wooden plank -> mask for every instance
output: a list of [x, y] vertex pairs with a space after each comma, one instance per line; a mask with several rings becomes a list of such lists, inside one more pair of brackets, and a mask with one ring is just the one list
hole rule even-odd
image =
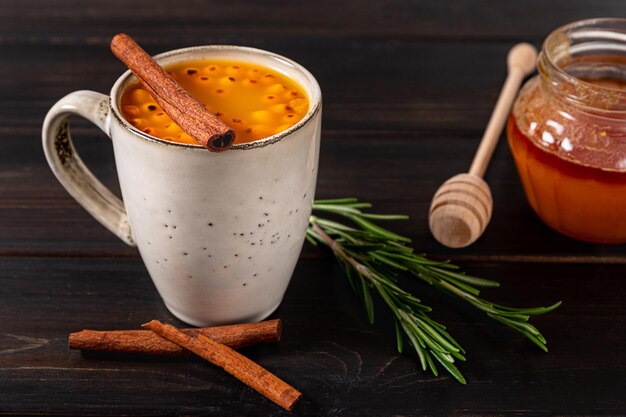
[[[445, 324], [468, 352], [468, 361], [459, 366], [470, 383], [463, 387], [445, 374], [435, 377], [420, 370], [418, 358], [410, 351], [399, 356], [396, 352], [392, 324], [382, 305], [377, 304], [377, 326], [369, 327], [340, 270], [330, 261], [312, 260], [299, 263], [285, 300], [275, 315], [285, 321], [284, 337], [281, 343], [247, 349], [243, 352], [302, 391], [305, 397], [297, 415], [330, 416], [345, 413], [356, 416], [427, 415], [586, 415], [619, 414], [625, 409], [626, 317], [621, 288], [623, 266], [475, 264], [470, 273], [491, 278], [502, 277], [502, 288], [485, 291], [485, 297], [510, 305], [542, 305], [561, 299], [565, 302], [559, 310], [533, 321], [549, 340], [550, 353], [542, 353], [529, 342], [459, 302], [449, 302], [447, 297], [407, 277], [399, 281], [435, 309], [431, 316]], [[284, 415], [278, 408], [223, 372], [198, 359], [152, 359], [81, 354], [67, 349], [67, 333], [82, 329], [131, 329], [152, 318], [179, 324], [164, 308], [140, 261], [113, 259], [0, 258], [0, 315], [4, 318], [0, 331], [0, 414], [170, 415], [174, 414], [243, 415]]]
[[155, 1], [135, 1], [132, 6], [122, 0], [109, 0], [104, 7], [101, 3], [76, 0], [59, 3], [49, 7], [37, 0], [20, 0], [4, 5], [0, 20], [0, 43], [35, 44], [106, 44], [114, 32], [127, 31], [145, 44], [172, 45], [180, 41], [189, 44], [198, 42], [245, 43], [260, 37], [293, 37], [300, 38], [323, 37], [335, 39], [340, 36], [394, 39], [411, 38], [473, 40], [512, 39], [530, 39], [540, 41], [548, 32], [565, 23], [591, 17], [624, 17], [626, 9], [621, 0], [574, 0], [507, 2], [496, 0], [473, 0], [453, 3], [444, 1], [412, 2], [393, 0], [382, 2], [344, 1], [339, 5], [331, 0], [297, 3], [232, 1], [210, 5], [200, 0], [188, 0], [183, 6]]

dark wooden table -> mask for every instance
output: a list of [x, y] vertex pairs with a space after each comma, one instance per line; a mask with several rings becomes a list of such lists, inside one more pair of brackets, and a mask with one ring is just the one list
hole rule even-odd
[[[463, 387], [443, 372], [438, 378], [422, 371], [413, 353], [396, 354], [392, 323], [380, 307], [377, 324], [371, 327], [331, 256], [306, 245], [283, 303], [274, 316], [284, 319], [284, 340], [277, 344], [245, 349], [244, 353], [300, 389], [305, 397], [295, 415], [323, 416], [464, 415], [626, 415], [626, 310], [625, 306], [626, 246], [593, 245], [574, 241], [552, 232], [535, 217], [526, 203], [507, 146], [500, 144], [486, 176], [495, 198], [494, 218], [484, 237], [467, 250], [449, 250], [436, 243], [428, 232], [426, 214], [431, 196], [442, 181], [467, 168], [505, 76], [505, 53], [515, 42], [528, 41], [538, 46], [550, 31], [564, 23], [588, 17], [626, 15], [626, 5], [622, 0], [494, 1], [343, 1], [273, 2], [133, 1], [65, 1], [3, 0], [0, 6], [0, 281], [0, 414], [115, 415], [288, 415], [223, 372], [198, 359], [174, 360], [84, 356], [67, 348], [67, 333], [85, 328], [134, 328], [152, 317], [180, 324], [165, 309], [135, 249], [126, 246], [92, 219], [58, 184], [44, 160], [39, 133], [46, 110], [60, 97], [78, 88], [107, 92], [124, 67], [107, 50], [110, 37], [121, 30], [133, 35], [152, 53], [198, 44], [242, 44], [275, 51], [299, 61], [319, 79], [324, 95], [323, 140], [317, 196], [321, 198], [355, 196], [375, 204], [377, 211], [409, 213], [413, 219], [394, 227], [412, 237], [416, 248], [440, 259], [450, 258], [472, 274], [501, 281], [501, 288], [484, 292], [487, 298], [513, 305], [543, 305], [562, 299], [563, 307], [534, 321], [548, 338], [550, 351], [546, 355], [523, 338], [467, 307], [406, 276], [400, 281], [435, 309], [431, 316], [444, 323], [468, 351], [468, 361], [459, 365], [469, 384]], [[76, 119], [73, 129], [80, 154], [105, 185], [118, 189], [110, 142], [95, 127]]]

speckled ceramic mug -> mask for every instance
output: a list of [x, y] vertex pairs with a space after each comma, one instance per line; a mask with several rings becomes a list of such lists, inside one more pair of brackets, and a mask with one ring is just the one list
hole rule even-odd
[[[316, 80], [305, 68], [287, 58], [262, 50], [233, 46], [201, 46], [171, 51], [154, 57], [161, 65], [208, 58], [223, 58], [252, 62], [269, 67], [291, 78], [303, 87], [309, 97], [310, 107], [304, 118], [288, 130], [258, 141], [235, 145], [228, 151], [217, 154], [198, 146], [170, 142], [150, 136], [135, 128], [123, 118], [119, 108], [121, 93], [136, 78], [128, 71], [117, 80], [109, 96], [90, 91], [73, 92], [60, 100], [48, 112], [43, 127], [43, 147], [51, 169], [68, 192], [101, 223], [128, 244], [137, 246], [148, 271], [168, 309], [181, 320], [197, 326], [261, 320], [271, 314], [280, 304], [301, 251], [315, 190], [321, 125], [321, 92]], [[75, 151], [69, 132], [68, 117], [75, 114], [88, 118], [112, 139], [123, 202], [103, 186], [87, 169]]]

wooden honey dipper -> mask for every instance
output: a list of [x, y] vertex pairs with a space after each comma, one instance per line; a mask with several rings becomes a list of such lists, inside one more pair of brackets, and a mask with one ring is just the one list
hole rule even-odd
[[514, 46], [510, 51], [507, 58], [508, 75], [468, 173], [459, 174], [446, 181], [435, 193], [429, 210], [429, 223], [432, 234], [441, 243], [452, 248], [460, 248], [468, 246], [479, 238], [487, 227], [492, 214], [493, 202], [489, 187], [482, 177], [485, 172], [499, 138], [515, 97], [523, 79], [534, 70], [538, 52], [531, 44], [521, 43]]

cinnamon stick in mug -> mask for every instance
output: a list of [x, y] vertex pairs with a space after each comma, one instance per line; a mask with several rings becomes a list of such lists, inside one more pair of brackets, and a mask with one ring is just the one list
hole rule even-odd
[[[122, 330], [106, 331], [85, 330], [69, 334], [69, 349], [79, 349], [89, 351], [97, 351], [134, 354], [142, 354], [158, 356], [181, 356], [188, 355], [192, 353], [177, 344], [161, 337], [149, 330]], [[183, 333], [194, 337], [200, 334], [234, 349], [261, 343], [270, 343], [279, 341], [281, 337], [282, 327], [281, 319], [252, 323], [248, 323], [215, 327], [180, 329]]]
[[194, 98], [183, 88], [166, 72], [128, 35], [121, 33], [113, 37], [110, 47], [113, 53], [131, 70], [169, 117], [173, 120], [187, 133], [200, 144], [211, 151], [218, 152], [226, 150], [233, 144], [236, 132], [214, 114], [206, 110], [204, 106]]

